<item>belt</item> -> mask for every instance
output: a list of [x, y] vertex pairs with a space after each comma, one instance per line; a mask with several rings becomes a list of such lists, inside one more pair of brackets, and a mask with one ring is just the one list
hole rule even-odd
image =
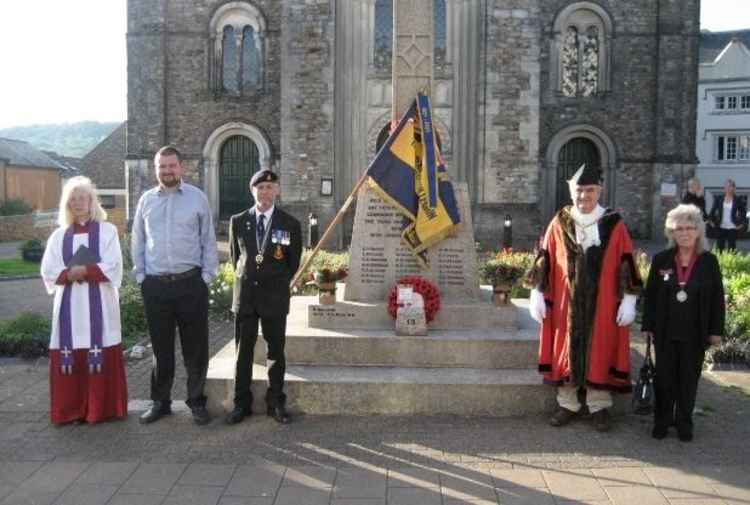
[[173, 282], [186, 279], [200, 274], [202, 268], [196, 267], [188, 271], [176, 274], [169, 274], [157, 275], [149, 276], [155, 278], [161, 282]]

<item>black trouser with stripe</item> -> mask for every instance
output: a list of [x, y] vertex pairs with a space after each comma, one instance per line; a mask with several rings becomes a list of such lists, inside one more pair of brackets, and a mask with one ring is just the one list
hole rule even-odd
[[187, 405], [192, 408], [198, 406], [205, 406], [206, 400], [204, 393], [208, 363], [208, 288], [197, 269], [195, 274], [187, 278], [168, 282], [162, 281], [157, 277], [147, 276], [141, 286], [154, 355], [154, 364], [151, 375], [151, 400], [171, 402], [171, 391], [174, 379], [175, 367], [175, 329], [179, 328], [180, 339], [183, 358], [187, 373]]
[[241, 408], [247, 412], [251, 411], [253, 398], [250, 388], [252, 381], [252, 368], [254, 356], [254, 349], [258, 335], [258, 327], [259, 321], [267, 346], [267, 357], [269, 388], [266, 393], [266, 403], [270, 406], [278, 404], [284, 405], [286, 397], [283, 392], [286, 365], [284, 350], [285, 346], [286, 314], [275, 317], [261, 317], [254, 311], [250, 313], [243, 313], [235, 316], [235, 342], [237, 355], [235, 373], [235, 407]]

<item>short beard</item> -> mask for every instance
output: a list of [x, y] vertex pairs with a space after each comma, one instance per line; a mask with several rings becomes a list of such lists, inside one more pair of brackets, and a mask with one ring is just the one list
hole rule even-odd
[[170, 188], [177, 186], [181, 181], [180, 177], [172, 176], [171, 175], [172, 179], [171, 181], [166, 181], [161, 177], [157, 177], [160, 184], [165, 187]]

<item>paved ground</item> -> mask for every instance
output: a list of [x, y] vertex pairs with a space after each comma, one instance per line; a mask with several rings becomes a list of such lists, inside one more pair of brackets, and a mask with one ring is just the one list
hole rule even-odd
[[[650, 419], [628, 414], [617, 418], [614, 431], [605, 435], [595, 432], [584, 418], [563, 429], [550, 428], [543, 417], [518, 418], [297, 416], [293, 424], [282, 427], [260, 414], [235, 427], [227, 427], [219, 418], [203, 429], [193, 425], [186, 409], [178, 401], [176, 414], [150, 426], [141, 426], [136, 419], [147, 393], [148, 359], [127, 364], [132, 411], [126, 420], [93, 425], [53, 427], [48, 422], [47, 362], [0, 361], [0, 504], [229, 504], [306, 505], [326, 504], [371, 505], [521, 504], [750, 504], [750, 422], [750, 374], [744, 369], [704, 373], [697, 402], [701, 413], [696, 416], [696, 440], [686, 445], [672, 435], [661, 443], [649, 438]], [[229, 324], [214, 323], [211, 331], [214, 350], [228, 340]], [[179, 366], [174, 398], [184, 397], [184, 373]], [[634, 350], [642, 348], [636, 338]]]

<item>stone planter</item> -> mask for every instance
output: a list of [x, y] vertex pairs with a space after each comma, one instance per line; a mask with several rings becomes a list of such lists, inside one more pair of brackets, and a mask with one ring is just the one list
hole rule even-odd
[[510, 304], [512, 285], [510, 284], [500, 284], [493, 286], [493, 301], [496, 306], [504, 306]]
[[331, 305], [336, 303], [336, 283], [322, 283], [318, 285], [319, 293], [319, 304], [324, 305]]

